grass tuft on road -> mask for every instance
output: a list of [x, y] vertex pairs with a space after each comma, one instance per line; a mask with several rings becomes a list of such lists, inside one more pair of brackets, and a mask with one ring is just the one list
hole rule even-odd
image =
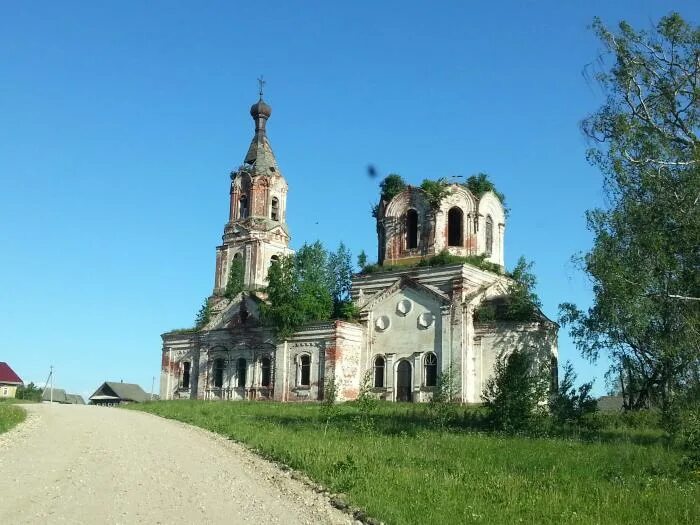
[[0, 402], [0, 434], [1, 434], [9, 430], [21, 422], [26, 418], [26, 414], [25, 410], [13, 403], [5, 402]]
[[700, 483], [679, 469], [681, 452], [669, 447], [657, 431], [600, 433], [600, 439], [510, 437], [456, 428], [436, 429], [426, 406], [381, 404], [372, 431], [358, 424], [359, 408], [353, 404], [340, 405], [326, 428], [328, 417], [320, 405], [247, 402], [166, 401], [133, 405], [128, 407], [199, 426], [248, 445], [258, 453], [302, 472], [336, 492], [345, 493], [350, 502], [389, 524], [428, 523], [454, 524], [473, 523], [700, 523]]

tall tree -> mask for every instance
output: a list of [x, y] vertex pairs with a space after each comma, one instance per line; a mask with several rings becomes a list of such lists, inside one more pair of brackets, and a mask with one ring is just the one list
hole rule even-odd
[[677, 395], [690, 390], [700, 367], [700, 174], [700, 29], [689, 26], [676, 12], [660, 20], [653, 32], [636, 31], [623, 21], [615, 32], [596, 19], [593, 26], [615, 63], [596, 74], [608, 97], [600, 109], [583, 122], [583, 131], [594, 143], [588, 154], [590, 161], [602, 171], [608, 207], [587, 212], [587, 225], [593, 236], [593, 248], [577, 260], [593, 282], [594, 305], [585, 312], [570, 304], [560, 305], [562, 322], [569, 325], [571, 335], [584, 356], [594, 359], [606, 352], [614, 362], [610, 372], [618, 377], [627, 408], [643, 407], [655, 401], [667, 411]]
[[330, 281], [330, 291], [333, 298], [333, 309], [335, 317], [340, 317], [344, 306], [350, 299], [350, 292], [352, 281], [353, 270], [352, 265], [352, 257], [350, 252], [342, 241], [337, 250], [328, 254], [328, 273]]
[[311, 245], [305, 244], [295, 255], [282, 257], [272, 264], [268, 273], [267, 302], [261, 305], [262, 318], [265, 323], [275, 327], [279, 336], [285, 338], [291, 336], [299, 327], [308, 322], [329, 319], [333, 308], [333, 300], [330, 290], [330, 279], [328, 273], [327, 254], [320, 241]]

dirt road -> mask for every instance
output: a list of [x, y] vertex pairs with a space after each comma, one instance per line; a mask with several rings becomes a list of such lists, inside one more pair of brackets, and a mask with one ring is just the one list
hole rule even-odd
[[8, 433], [0, 435], [0, 523], [171, 524], [256, 524], [353, 523], [349, 517], [329, 505], [327, 500], [273, 465], [259, 458], [241, 446], [202, 430], [147, 414], [119, 409], [87, 406], [41, 404], [24, 406], [28, 411], [27, 421]]

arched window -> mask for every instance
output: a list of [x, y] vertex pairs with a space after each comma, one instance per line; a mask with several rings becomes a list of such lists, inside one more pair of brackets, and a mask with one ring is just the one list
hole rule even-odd
[[299, 357], [298, 364], [298, 386], [303, 386], [307, 387], [310, 386], [311, 359], [309, 355], [305, 354]]
[[271, 219], [275, 221], [279, 221], [279, 200], [275, 197], [272, 198], [271, 207]]
[[436, 386], [437, 382], [437, 356], [431, 352], [427, 353], [424, 359], [425, 382], [425, 386], [430, 387]]
[[239, 219], [243, 219], [248, 217], [248, 200], [246, 195], [242, 195], [239, 200]]
[[490, 215], [487, 215], [485, 223], [485, 250], [486, 254], [490, 256], [493, 252], [493, 221]]
[[452, 207], [448, 213], [448, 246], [463, 246], [463, 213], [461, 209], [457, 207]]
[[273, 264], [279, 262], [279, 256], [277, 255], [273, 255], [270, 260], [270, 263]]
[[406, 245], [407, 249], [417, 248], [418, 244], [418, 214], [415, 209], [409, 209], [406, 215]]
[[245, 358], [239, 358], [237, 361], [236, 372], [237, 370], [237, 387], [241, 388], [246, 386], [246, 382], [247, 364]]
[[267, 357], [263, 357], [261, 360], [261, 387], [270, 387], [271, 383], [271, 360]]
[[225, 369], [225, 360], [222, 358], [218, 358], [214, 360], [214, 370], [213, 368], [214, 376], [214, 387], [219, 388], [223, 386], [224, 373]]
[[183, 389], [189, 389], [190, 387], [190, 373], [191, 363], [187, 361], [183, 363], [182, 383], [181, 386]]
[[374, 363], [374, 387], [379, 388], [384, 388], [385, 366], [385, 360], [383, 356], [376, 356]]

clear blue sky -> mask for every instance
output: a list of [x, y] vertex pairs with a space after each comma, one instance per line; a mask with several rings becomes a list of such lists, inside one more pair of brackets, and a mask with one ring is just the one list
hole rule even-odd
[[[354, 252], [376, 253], [376, 236], [369, 205], [377, 200], [377, 181], [366, 177], [366, 165], [375, 164], [382, 175], [395, 171], [415, 185], [423, 179], [487, 172], [506, 195], [511, 212], [506, 231], [506, 262], [510, 268], [521, 254], [534, 261], [545, 313], [554, 318], [562, 300], [588, 305], [591, 297], [588, 280], [570, 263], [571, 255], [590, 246], [583, 211], [603, 203], [600, 174], [585, 162], [586, 143], [579, 130], [579, 121], [601, 104], [603, 94], [581, 74], [603, 50], [588, 27], [595, 14], [611, 25], [624, 18], [637, 27], [647, 27], [674, 8], [696, 25], [700, 20], [700, 3], [693, 1], [391, 2], [86, 2], [0, 2], [0, 361], [7, 361], [27, 381], [44, 381], [51, 363], [57, 368], [57, 386], [88, 396], [104, 380], [135, 382], [150, 390], [152, 377], [159, 374], [162, 332], [190, 325], [202, 301], [212, 290], [215, 254], [227, 216], [229, 171], [241, 163], [254, 129], [248, 110], [257, 97], [256, 77], [266, 75], [266, 100], [274, 107], [268, 134], [289, 187], [288, 216], [294, 247], [319, 239], [332, 249], [342, 239]], [[559, 357], [574, 361], [581, 381], [596, 377], [596, 394], [604, 393], [603, 366], [594, 367], [581, 359], [562, 330]]]

